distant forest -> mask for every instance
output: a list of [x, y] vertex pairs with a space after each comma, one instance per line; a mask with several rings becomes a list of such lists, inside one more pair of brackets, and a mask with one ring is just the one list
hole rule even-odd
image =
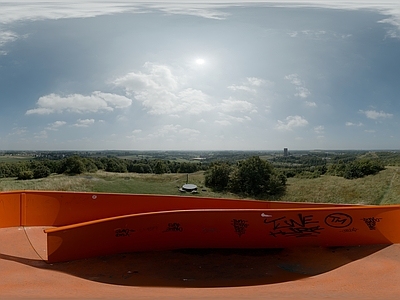
[[46, 177], [52, 174], [61, 174], [74, 175], [100, 171], [123, 173], [127, 172], [160, 174], [167, 173], [190, 173], [209, 170], [215, 166], [223, 164], [231, 168], [237, 168], [240, 162], [252, 157], [257, 157], [266, 162], [281, 176], [289, 177], [314, 178], [324, 175], [340, 176], [348, 179], [352, 179], [375, 174], [387, 166], [400, 166], [400, 151], [292, 151], [284, 155], [283, 151], [205, 151], [201, 152], [183, 151], [147, 151], [141, 152], [137, 151], [67, 152], [69, 151], [27, 152], [8, 151], [0, 154], [0, 178], [14, 177], [21, 180], [26, 180]]

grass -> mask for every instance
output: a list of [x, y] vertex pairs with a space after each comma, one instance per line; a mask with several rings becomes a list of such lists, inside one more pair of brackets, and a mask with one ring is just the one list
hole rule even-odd
[[[348, 180], [340, 177], [330, 176], [323, 176], [313, 179], [289, 178], [286, 193], [279, 197], [273, 198], [269, 200], [304, 202], [346, 203], [359, 204], [395, 204], [400, 203], [400, 169], [396, 167], [388, 167], [376, 175], [353, 180]], [[127, 193], [152, 194], [182, 195], [178, 188], [187, 182], [187, 174], [165, 174], [161, 175], [128, 173], [110, 173], [100, 171], [96, 173], [90, 173], [77, 176], [53, 175], [47, 178], [34, 180], [20, 181], [13, 178], [0, 179], [0, 191], [15, 190], [49, 190], [72, 191]], [[204, 172], [197, 172], [189, 175], [189, 182], [196, 184], [199, 188], [199, 196], [219, 198], [238, 198], [238, 196], [228, 193], [216, 193], [204, 187]]]
[[26, 156], [8, 155], [0, 155], [0, 162], [11, 163], [23, 161], [28, 161], [34, 158], [33, 156]]

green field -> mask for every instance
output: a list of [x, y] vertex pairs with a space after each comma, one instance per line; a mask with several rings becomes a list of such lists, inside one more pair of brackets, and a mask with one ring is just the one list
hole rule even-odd
[[1, 162], [10, 163], [25, 161], [28, 161], [34, 158], [33, 156], [28, 156], [30, 155], [25, 156], [15, 155], [0, 155], [0, 164]]
[[[325, 175], [315, 179], [289, 178], [287, 184], [287, 189], [284, 195], [266, 200], [305, 202], [334, 203], [379, 204], [391, 204], [400, 203], [400, 169], [396, 167], [388, 167], [376, 175], [350, 180], [339, 177]], [[179, 192], [179, 187], [186, 183], [187, 174], [164, 174], [160, 175], [150, 174], [122, 173], [110, 173], [102, 171], [96, 173], [89, 173], [77, 176], [53, 175], [47, 178], [23, 181], [12, 178], [0, 179], [0, 191], [17, 190], [48, 190], [71, 191], [124, 193], [154, 194], [179, 195], [191, 195]], [[204, 187], [204, 172], [189, 174], [189, 182], [198, 185], [200, 193], [192, 196], [236, 198], [240, 197], [229, 193], [216, 193]]]

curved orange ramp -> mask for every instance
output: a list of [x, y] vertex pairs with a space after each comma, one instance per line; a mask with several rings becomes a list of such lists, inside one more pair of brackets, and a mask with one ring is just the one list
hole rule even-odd
[[172, 196], [38, 191], [14, 191], [0, 193], [0, 227], [34, 226], [55, 227], [45, 230], [48, 261], [55, 262], [123, 252], [188, 248], [274, 248], [308, 246], [339, 246], [400, 243], [400, 205], [372, 206], [296, 203]]
[[400, 242], [399, 230], [400, 226], [400, 207], [374, 207], [317, 208], [309, 209], [272, 209], [268, 210], [256, 209], [212, 209], [171, 211], [137, 214], [110, 218], [55, 228], [47, 229], [48, 251], [48, 260], [52, 262], [63, 261], [117, 253], [128, 252], [193, 248], [281, 248], [305, 246], [343, 246], [377, 244], [390, 244]]

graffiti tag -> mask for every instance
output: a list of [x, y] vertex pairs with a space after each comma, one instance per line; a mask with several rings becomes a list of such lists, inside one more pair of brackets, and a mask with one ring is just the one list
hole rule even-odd
[[115, 237], [126, 237], [130, 236], [130, 233], [135, 232], [135, 230], [126, 228], [118, 228], [114, 230], [115, 234]]
[[183, 230], [183, 229], [180, 224], [181, 223], [168, 223], [167, 229], [163, 231], [166, 232], [182, 232]]
[[271, 220], [265, 219], [264, 222], [266, 224], [272, 224], [274, 229], [270, 231], [270, 235], [275, 237], [280, 236], [301, 238], [302, 237], [314, 237], [319, 235], [324, 228], [319, 225], [319, 221], [313, 220], [313, 215], [309, 215], [303, 216], [303, 214], [298, 214], [296, 218], [287, 218], [286, 216]]
[[341, 230], [341, 232], [348, 233], [352, 232], [356, 232], [359, 230], [357, 228], [353, 227], [352, 228], [348, 228]]
[[343, 213], [332, 213], [325, 218], [325, 224], [331, 227], [338, 228], [342, 228], [347, 227], [352, 224], [353, 221], [351, 216]]
[[369, 217], [371, 218], [364, 218], [360, 220], [363, 220], [370, 230], [376, 230], [376, 227], [377, 223], [381, 221], [383, 219], [381, 218]]
[[246, 230], [249, 225], [247, 220], [239, 219], [233, 219], [231, 223], [233, 225], [235, 232], [235, 233], [239, 235], [239, 237], [247, 232], [246, 231]]

